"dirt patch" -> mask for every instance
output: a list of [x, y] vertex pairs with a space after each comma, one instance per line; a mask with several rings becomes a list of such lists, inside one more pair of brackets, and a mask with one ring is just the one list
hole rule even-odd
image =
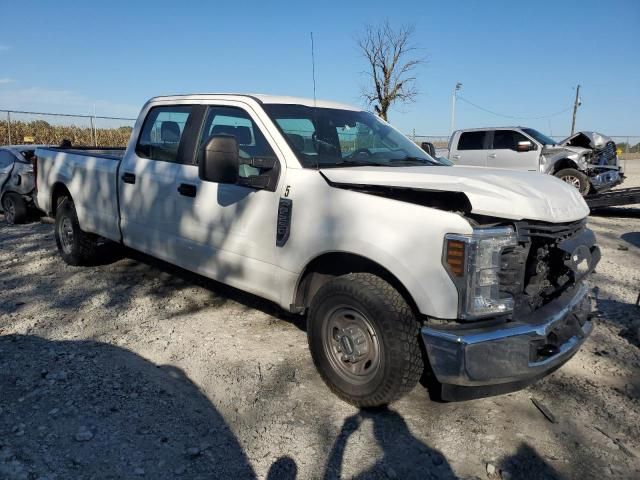
[[[634, 305], [640, 285], [639, 215], [629, 208], [625, 217], [609, 212], [589, 219], [603, 249], [603, 259], [591, 281], [598, 289], [598, 317], [593, 335], [569, 363], [549, 377], [518, 393], [469, 402], [444, 404], [431, 401], [425, 388], [420, 386], [388, 410], [360, 411], [336, 399], [319, 379], [307, 351], [304, 318], [283, 314], [275, 305], [133, 252], [105, 247], [102, 261], [93, 267], [78, 268], [65, 265], [56, 253], [51, 225], [38, 223], [0, 229], [0, 479], [154, 478], [457, 478], [530, 478], [632, 478], [640, 476], [640, 352], [634, 326], [640, 312]], [[552, 424], [531, 401], [532, 396], [549, 410], [556, 422]]]

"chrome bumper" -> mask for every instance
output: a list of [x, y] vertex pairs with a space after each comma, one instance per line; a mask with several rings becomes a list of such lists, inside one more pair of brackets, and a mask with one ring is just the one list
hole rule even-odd
[[432, 369], [439, 383], [461, 386], [478, 387], [511, 383], [533, 380], [553, 371], [571, 358], [592, 331], [591, 312], [591, 303], [586, 285], [582, 284], [532, 313], [507, 324], [477, 329], [459, 328], [454, 330], [423, 327], [421, 333]]

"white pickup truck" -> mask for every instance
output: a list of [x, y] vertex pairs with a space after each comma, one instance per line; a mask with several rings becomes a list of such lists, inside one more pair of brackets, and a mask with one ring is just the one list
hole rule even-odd
[[37, 199], [40, 208], [55, 218], [55, 237], [62, 258], [72, 266], [90, 262], [96, 254], [96, 241], [102, 237], [270, 300], [288, 311], [307, 315], [308, 342], [315, 365], [332, 392], [356, 406], [386, 405], [412, 389], [424, 372], [443, 399], [453, 400], [510, 391], [549, 373], [571, 358], [592, 330], [590, 299], [585, 279], [601, 257], [592, 232], [585, 226], [589, 208], [576, 190], [554, 177], [482, 168], [452, 167], [439, 163], [387, 123], [360, 109], [329, 102], [274, 96], [205, 94], [153, 98], [143, 107], [126, 151], [38, 148]]

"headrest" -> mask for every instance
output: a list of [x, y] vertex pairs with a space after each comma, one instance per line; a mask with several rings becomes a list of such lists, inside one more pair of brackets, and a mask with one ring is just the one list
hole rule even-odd
[[211, 130], [210, 134], [213, 135], [227, 134], [235, 137], [238, 144], [241, 145], [250, 145], [252, 141], [251, 129], [246, 126], [215, 125]]
[[304, 150], [305, 146], [305, 142], [303, 136], [298, 134], [294, 134], [288, 133], [287, 136], [293, 145], [297, 150], [301, 152]]
[[251, 129], [246, 126], [239, 126], [235, 127], [236, 132], [235, 133], [237, 141], [239, 145], [250, 145], [252, 142], [252, 138]]
[[161, 141], [171, 143], [178, 143], [180, 139], [180, 129], [178, 123], [174, 121], [163, 121], [161, 124]]

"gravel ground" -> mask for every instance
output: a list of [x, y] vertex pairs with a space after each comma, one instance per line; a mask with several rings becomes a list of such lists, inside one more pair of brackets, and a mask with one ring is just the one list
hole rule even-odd
[[[460, 403], [437, 403], [422, 385], [387, 410], [361, 411], [340, 401], [329, 392], [314, 369], [307, 350], [304, 319], [284, 314], [270, 303], [128, 250], [105, 247], [100, 265], [82, 268], [66, 266], [57, 254], [51, 225], [37, 222], [15, 227], [0, 226], [0, 479], [179, 478], [421, 478], [640, 478], [640, 352], [638, 338], [640, 310], [633, 305], [640, 290], [640, 206], [600, 211], [589, 219], [603, 249], [603, 260], [591, 281], [598, 291], [596, 328], [580, 352], [565, 367], [525, 390], [507, 395]], [[640, 183], [640, 163], [627, 162], [628, 186]], [[534, 406], [533, 397], [555, 417], [552, 423]]]

